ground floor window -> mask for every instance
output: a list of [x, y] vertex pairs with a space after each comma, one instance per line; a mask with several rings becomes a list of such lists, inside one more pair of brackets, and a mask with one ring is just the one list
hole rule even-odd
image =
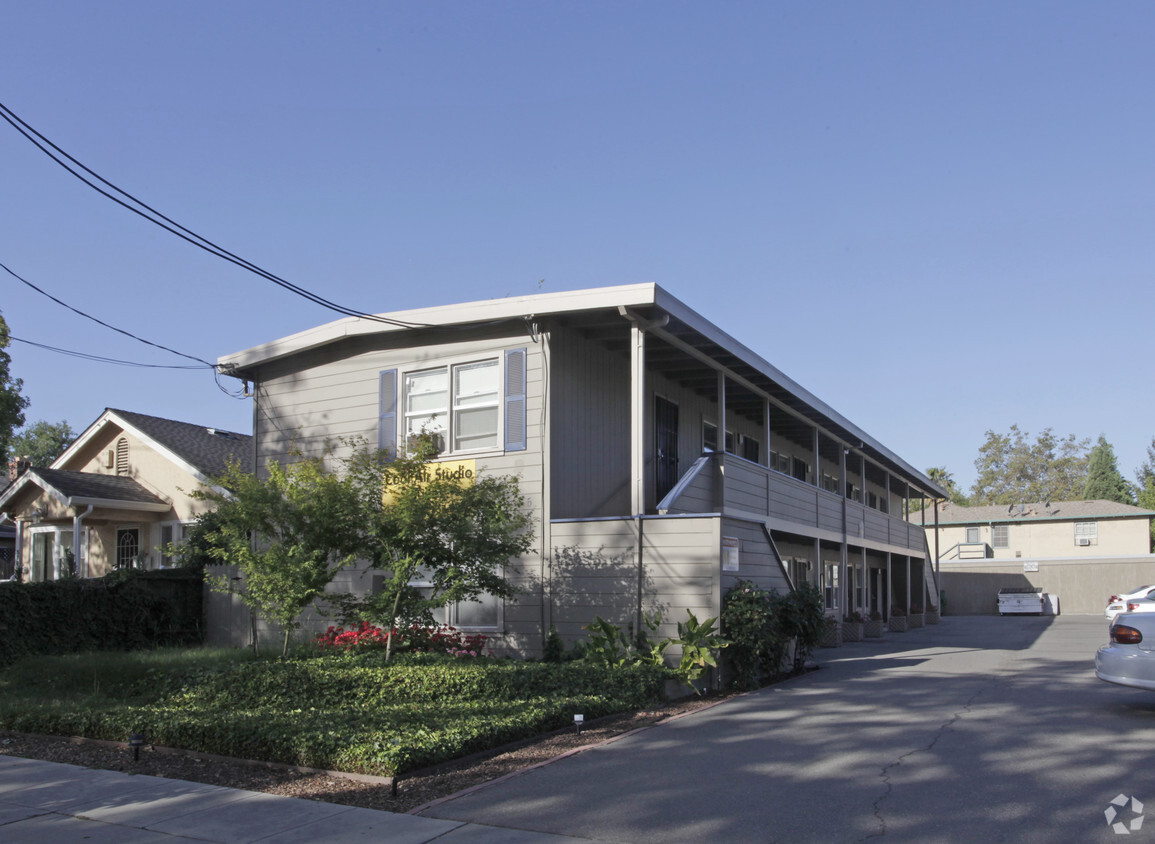
[[140, 529], [136, 527], [117, 528], [116, 537], [116, 569], [122, 569], [141, 568], [143, 561], [139, 559], [141, 551]]

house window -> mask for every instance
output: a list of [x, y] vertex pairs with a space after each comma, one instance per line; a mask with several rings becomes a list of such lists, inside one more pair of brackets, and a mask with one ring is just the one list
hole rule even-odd
[[976, 526], [965, 528], [965, 542], [971, 544], [981, 542], [980, 528]]
[[786, 474], [790, 474], [790, 459], [789, 455], [782, 454], [775, 451], [771, 451], [769, 457], [769, 467], [774, 470]]
[[1097, 522], [1076, 522], [1074, 525], [1074, 538], [1076, 546], [1087, 546], [1097, 544]]
[[992, 528], [992, 544], [993, 548], [1009, 548], [1009, 525], [994, 525]]
[[741, 447], [741, 456], [744, 458], [753, 462], [759, 462], [760, 452], [760, 445], [758, 440], [745, 436], [740, 437]]
[[[488, 632], [500, 630], [502, 625], [502, 602], [495, 596], [483, 593], [476, 600], [453, 602], [432, 612], [435, 623], [455, 627], [462, 630]], [[433, 584], [425, 573], [419, 573], [409, 584], [427, 597], [432, 593]]]
[[160, 558], [160, 566], [164, 568], [171, 567], [174, 563], [174, 558], [165, 552], [169, 545], [179, 545], [186, 537], [188, 524], [177, 521], [159, 523], [159, 541], [157, 550]]
[[[504, 358], [498, 357], [400, 373], [395, 369], [379, 373], [379, 448], [391, 452], [404, 450], [414, 436], [424, 434], [432, 436], [439, 453], [462, 453], [503, 448], [508, 451], [521, 451], [527, 448], [527, 371], [527, 357], [525, 348], [504, 351]], [[398, 428], [403, 441], [397, 442]]]
[[499, 419], [499, 369], [497, 359], [454, 366], [453, 397], [453, 451], [460, 451], [497, 448], [498, 443]]
[[810, 572], [811, 564], [809, 560], [795, 558], [791, 558], [789, 566], [792, 583], [796, 586], [810, 581]]
[[703, 451], [717, 451], [718, 443], [718, 438], [717, 427], [713, 422], [703, 422]]
[[862, 501], [862, 489], [850, 482], [846, 482], [846, 497], [851, 500], [861, 503]]
[[116, 532], [116, 569], [129, 569], [136, 568], [138, 559], [141, 553], [140, 546], [140, 528], [118, 528]]
[[832, 475], [824, 472], [821, 478], [821, 488], [829, 492], [837, 494], [839, 487], [838, 479]]

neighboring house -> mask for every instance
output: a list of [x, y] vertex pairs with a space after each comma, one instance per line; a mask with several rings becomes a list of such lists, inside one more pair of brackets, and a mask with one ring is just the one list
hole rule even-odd
[[929, 547], [939, 557], [940, 581], [947, 612], [961, 614], [990, 614], [998, 611], [997, 596], [1000, 589], [1031, 589], [1048, 594], [1064, 613], [1101, 613], [1111, 595], [1123, 593], [1147, 583], [1155, 583], [1155, 557], [1150, 552], [1152, 511], [1104, 500], [1090, 500], [970, 507], [943, 502], [924, 513], [911, 513], [911, 521], [925, 525]]
[[[926, 514], [928, 541], [933, 552], [937, 540], [939, 560], [989, 559], [1125, 555], [1148, 554], [1151, 549], [1150, 524], [1155, 512], [1107, 500], [1065, 501], [967, 507], [944, 501], [937, 505], [937, 535], [931, 513]], [[911, 520], [921, 523], [922, 514], [914, 513]]]
[[[572, 642], [595, 615], [640, 629], [643, 614], [662, 609], [666, 636], [690, 609], [700, 618], [719, 615], [722, 594], [740, 578], [785, 591], [804, 579], [822, 588], [830, 615], [938, 602], [923, 529], [904, 520], [911, 499], [947, 497], [945, 490], [747, 348], [654, 284], [644, 284], [478, 302], [363, 318], [344, 319], [220, 359], [224, 372], [254, 384], [256, 465], [346, 449], [345, 439], [359, 436], [392, 451], [423, 430], [439, 437], [444, 459], [484, 473], [517, 475], [532, 512], [536, 553], [510, 562], [505, 575], [523, 591], [515, 601], [466, 603], [450, 608], [443, 620], [489, 634], [500, 652], [537, 655], [551, 626]], [[336, 588], [365, 592], [381, 576], [354, 570], [343, 575]], [[907, 405], [909, 396], [879, 391], [879, 400]]]
[[184, 528], [207, 508], [188, 494], [221, 473], [230, 459], [252, 468], [252, 436], [120, 410], [106, 409], [49, 468], [28, 467], [0, 496], [0, 521], [14, 523], [17, 561], [25, 581], [55, 580], [65, 576], [96, 577], [120, 567], [160, 568], [169, 562], [161, 549], [183, 537]]

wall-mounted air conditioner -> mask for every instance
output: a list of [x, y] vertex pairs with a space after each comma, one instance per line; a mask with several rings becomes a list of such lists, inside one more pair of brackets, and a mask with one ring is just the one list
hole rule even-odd
[[1079, 537], [1075, 539], [1078, 546], [1091, 546], [1091, 541], [1089, 537]]

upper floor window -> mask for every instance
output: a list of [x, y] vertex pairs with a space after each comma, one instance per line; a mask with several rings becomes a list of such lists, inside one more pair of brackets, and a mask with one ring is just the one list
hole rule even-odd
[[1074, 536], [1076, 545], [1090, 545], [1097, 544], [1097, 522], [1076, 522], [1074, 525]]
[[379, 446], [387, 450], [403, 449], [417, 434], [431, 435], [440, 452], [457, 453], [497, 449], [522, 450], [526, 449], [526, 349], [507, 350], [503, 357], [495, 357], [405, 372], [399, 378], [397, 369], [380, 372]]
[[965, 528], [965, 543], [978, 543], [981, 541], [980, 528], [975, 526]]

